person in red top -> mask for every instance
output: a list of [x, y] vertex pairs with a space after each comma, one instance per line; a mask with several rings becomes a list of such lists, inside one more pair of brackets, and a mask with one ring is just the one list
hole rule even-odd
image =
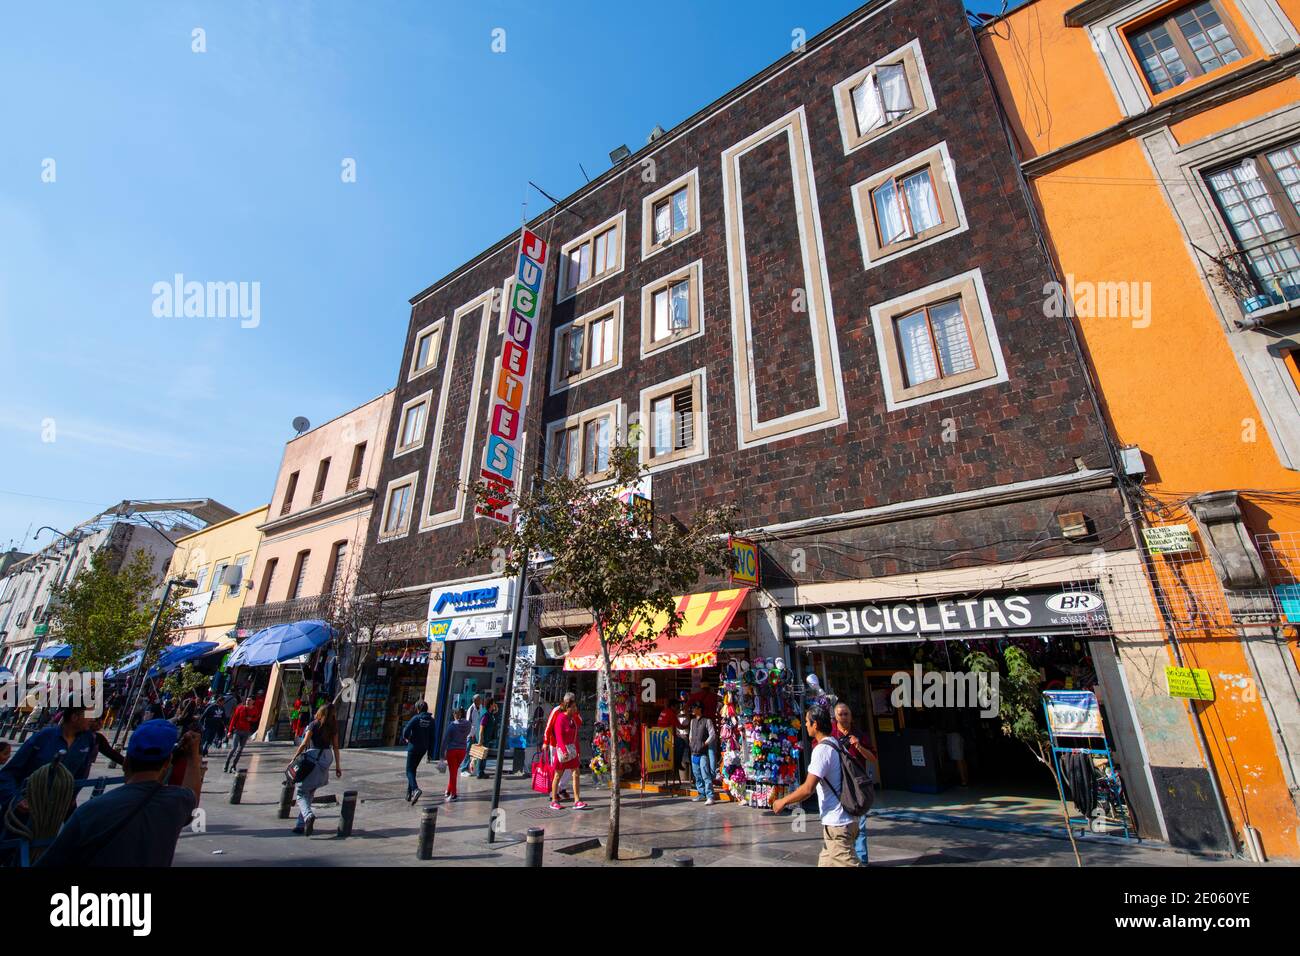
[[579, 762], [579, 729], [581, 721], [575, 699], [570, 696], [566, 696], [553, 720], [547, 723], [553, 739], [553, 761], [555, 772], [552, 780], [550, 809], [563, 809], [559, 796], [559, 787], [566, 772], [572, 775], [574, 797], [573, 810], [583, 810], [589, 806], [580, 797]]
[[[555, 733], [555, 724], [557, 719], [565, 710], [570, 703], [574, 703], [576, 715], [576, 695], [572, 692], [566, 692], [560, 704], [556, 705], [549, 714], [542, 736], [542, 745], [543, 749], [554, 764], [556, 742]], [[552, 786], [553, 798], [557, 796], [561, 799], [568, 799], [570, 795], [566, 789], [561, 787], [557, 790]], [[554, 768], [554, 774], [556, 779], [562, 776], [560, 769]]]
[[251, 699], [247, 697], [243, 702], [235, 707], [228, 726], [228, 732], [233, 740], [225, 764], [224, 772], [229, 773], [237, 770], [239, 761], [247, 741], [258, 725], [258, 716]]

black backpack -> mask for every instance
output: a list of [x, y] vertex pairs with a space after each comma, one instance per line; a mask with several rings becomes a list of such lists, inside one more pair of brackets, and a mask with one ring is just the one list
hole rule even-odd
[[864, 762], [853, 759], [834, 738], [827, 738], [822, 742], [831, 744], [839, 756], [842, 792], [837, 790], [827, 779], [826, 784], [836, 796], [845, 812], [854, 817], [864, 816], [873, 805], [875, 793], [873, 784]]

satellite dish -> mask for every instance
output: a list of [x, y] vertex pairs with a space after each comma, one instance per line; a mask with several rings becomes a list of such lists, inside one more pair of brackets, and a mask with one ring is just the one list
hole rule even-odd
[[311, 428], [310, 420], [303, 416], [296, 416], [292, 422], [292, 426], [299, 436]]

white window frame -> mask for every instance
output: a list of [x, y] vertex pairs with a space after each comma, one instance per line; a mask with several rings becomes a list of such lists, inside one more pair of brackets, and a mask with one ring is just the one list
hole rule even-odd
[[[1002, 383], [1008, 380], [1006, 365], [980, 269], [976, 268], [872, 306], [871, 315], [882, 383], [884, 387], [887, 411], [896, 411]], [[991, 369], [981, 363], [980, 368], [989, 371], [987, 376], [948, 388], [937, 388], [918, 395], [913, 390], [920, 386], [907, 386], [901, 377], [896, 380], [891, 368], [902, 368], [901, 356], [891, 362], [891, 354], [896, 355], [896, 337], [891, 326], [903, 309], [910, 311], [925, 303], [938, 302], [964, 292], [966, 288], [970, 289], [979, 310], [979, 315], [963, 313], [972, 332], [978, 320], [992, 364]], [[972, 333], [972, 346], [978, 355], [980, 344]]]
[[[641, 294], [641, 334], [638, 353], [642, 359], [702, 336], [704, 332], [702, 265], [702, 259], [698, 259], [686, 265], [662, 276], [642, 287]], [[674, 285], [684, 277], [690, 282], [690, 306], [695, 320], [693, 326], [658, 341], [652, 341], [654, 327], [653, 294], [666, 286]]]
[[[625, 336], [624, 309], [624, 296], [620, 297], [554, 328], [552, 334], [550, 380], [549, 394], [553, 395], [621, 369]], [[616, 339], [613, 362], [588, 369], [591, 341], [586, 327], [595, 322], [612, 315]], [[561, 376], [560, 371], [567, 363], [567, 348], [561, 351], [560, 344], [566, 333], [575, 326], [583, 327], [583, 371], [573, 376]]]
[[[865, 270], [869, 270], [899, 258], [917, 250], [956, 236], [968, 230], [969, 226], [957, 183], [955, 167], [945, 140], [935, 145], [872, 175], [851, 187], [851, 192]], [[940, 194], [940, 188], [946, 188], [955, 219], [953, 223], [921, 240], [900, 240], [885, 246], [873, 257], [871, 237], [876, 235], [876, 212], [872, 195], [873, 191], [905, 171], [918, 171], [925, 165], [929, 166], [932, 186], [941, 212], [945, 212], [945, 197]], [[935, 179], [935, 169], [941, 173], [941, 182]]]
[[[404, 537], [410, 533], [413, 518], [416, 508], [416, 496], [419, 472], [414, 471], [400, 477], [390, 480], [385, 490], [383, 506], [377, 531], [377, 541], [386, 542]], [[403, 486], [410, 486], [406, 520], [401, 528], [390, 532], [385, 532], [388, 522], [389, 510], [392, 502], [393, 492]]]
[[[839, 122], [844, 152], [847, 155], [896, 131], [935, 111], [936, 103], [918, 38], [892, 51], [833, 86], [833, 96]], [[914, 105], [913, 111], [904, 117], [864, 134], [859, 132], [852, 94], [859, 85], [882, 66], [900, 64], [907, 68], [909, 63], [914, 64], [916, 84], [909, 83]], [[916, 103], [918, 92], [924, 102]]]
[[[435, 370], [439, 365], [439, 355], [446, 318], [443, 317], [419, 330], [415, 336], [410, 367], [408, 371], [408, 381]], [[427, 335], [433, 336], [433, 340], [430, 349], [430, 364], [418, 369], [415, 364], [419, 354], [419, 343]]]
[[[639, 397], [640, 423], [640, 448], [641, 460], [652, 473], [707, 459], [709, 455], [708, 434], [708, 397], [706, 368], [702, 367], [641, 390]], [[652, 411], [654, 401], [681, 390], [688, 386], [693, 387], [698, 398], [695, 410], [694, 447], [668, 453], [656, 460], [652, 455], [653, 429]]]
[[[698, 166], [645, 197], [642, 202], [642, 220], [641, 257], [643, 261], [669, 248], [700, 232], [701, 215]], [[661, 243], [654, 242], [654, 208], [657, 203], [671, 196], [683, 187], [687, 188], [687, 227], [685, 231]]]
[[[394, 450], [392, 458], [396, 458], [422, 448], [429, 430], [429, 423], [432, 399], [432, 389], [413, 398], [402, 405], [397, 422]], [[408, 445], [403, 445], [402, 440], [407, 413], [411, 409], [421, 404], [425, 405], [424, 419], [418, 440]]]
[[614, 400], [567, 417], [548, 423], [546, 427], [546, 440], [545, 475], [551, 476], [552, 446], [556, 433], [571, 427], [579, 428], [579, 457], [580, 463], [577, 477], [584, 478], [595, 487], [612, 481], [607, 472], [587, 475], [585, 471], [586, 454], [585, 435], [586, 424], [601, 418], [612, 418], [610, 445], [611, 450], [619, 444], [624, 433], [623, 425], [625, 420], [622, 400]]
[[[623, 272], [626, 264], [626, 210], [620, 212], [562, 246], [558, 260], [557, 303], [564, 302], [578, 294], [586, 291]], [[595, 238], [611, 227], [618, 229], [615, 247], [618, 258], [617, 266], [573, 288], [568, 287], [569, 254], [575, 249], [587, 242], [593, 242]]]

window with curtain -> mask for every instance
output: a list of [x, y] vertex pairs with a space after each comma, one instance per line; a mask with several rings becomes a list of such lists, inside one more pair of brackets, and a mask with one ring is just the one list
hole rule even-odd
[[289, 599], [294, 600], [302, 596], [306, 578], [310, 551], [303, 551], [298, 554], [294, 577], [289, 594]]
[[406, 525], [409, 513], [411, 490], [411, 484], [404, 484], [392, 489], [389, 494], [388, 509], [383, 529], [384, 533], [394, 533], [402, 530]]
[[852, 100], [859, 134], [862, 135], [905, 117], [913, 111], [915, 107], [905, 67], [901, 64], [882, 64], [870, 73], [852, 92]]
[[614, 316], [610, 315], [588, 323], [590, 331], [590, 350], [588, 360], [587, 370], [595, 369], [613, 361], [615, 352], [615, 325]]
[[404, 414], [402, 429], [399, 444], [401, 448], [409, 447], [418, 443], [422, 438], [427, 405], [425, 402], [420, 402], [407, 408]]
[[601, 417], [586, 423], [584, 427], [584, 447], [585, 451], [584, 472], [588, 475], [598, 475], [609, 468], [611, 433], [612, 433], [610, 417]]
[[918, 236], [944, 223], [929, 167], [923, 169], [889, 181], [872, 191], [872, 204], [875, 214], [878, 235], [882, 246]]
[[690, 309], [690, 277], [683, 277], [655, 291], [652, 295], [653, 317], [653, 339], [656, 341], [667, 338], [677, 332], [689, 329], [692, 324]]
[[895, 320], [897, 339], [908, 387], [970, 371], [978, 365], [959, 298], [915, 310]]
[[1273, 297], [1275, 301], [1300, 297], [1300, 143], [1292, 143], [1262, 151], [1209, 174], [1206, 178], [1223, 217], [1242, 251], [1261, 294]]
[[656, 204], [653, 211], [654, 223], [654, 242], [658, 244], [665, 243], [686, 232], [689, 226], [689, 188], [684, 186]]

